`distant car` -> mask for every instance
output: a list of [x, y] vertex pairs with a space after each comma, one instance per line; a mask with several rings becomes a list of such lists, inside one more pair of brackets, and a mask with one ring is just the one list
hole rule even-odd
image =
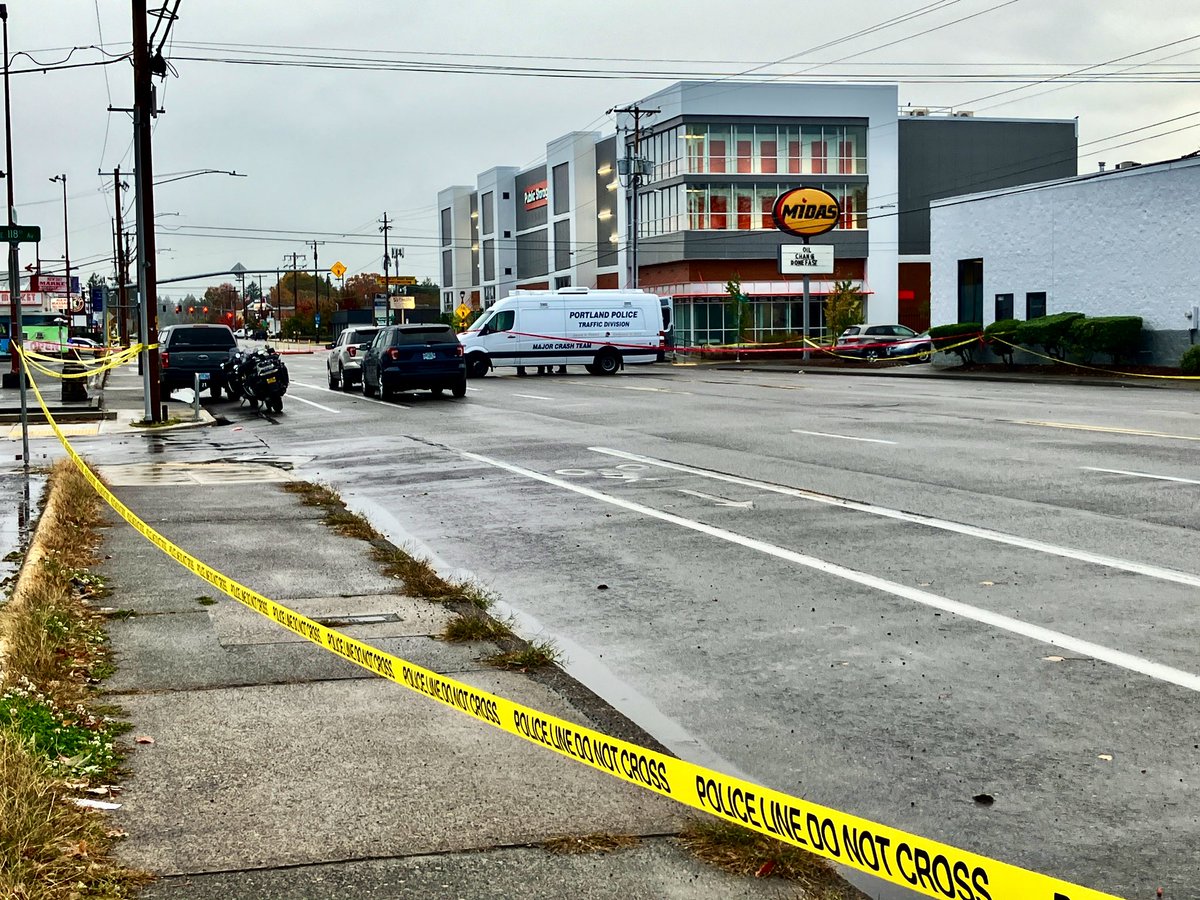
[[331, 351], [327, 358], [327, 368], [328, 382], [330, 389], [348, 390], [361, 381], [361, 366], [363, 354], [380, 329], [375, 326], [349, 326], [340, 333], [334, 343], [326, 346]]
[[848, 327], [836, 340], [835, 350], [843, 355], [854, 356], [872, 360], [886, 357], [889, 344], [916, 337], [917, 333], [906, 326], [895, 324], [865, 324]]
[[362, 358], [362, 387], [364, 395], [370, 397], [378, 393], [386, 400], [397, 392], [412, 389], [430, 389], [436, 396], [448, 388], [457, 399], [466, 395], [466, 375], [463, 345], [450, 325], [397, 325], [380, 328]]
[[899, 340], [889, 345], [886, 349], [888, 358], [902, 358], [904, 362], [921, 363], [929, 362], [933, 356], [934, 348], [928, 330], [913, 337]]
[[233, 332], [236, 339], [246, 339], [247, 335], [245, 328], [240, 328]]
[[237, 343], [230, 327], [220, 324], [181, 324], [164, 327], [159, 334], [160, 385], [164, 398], [173, 390], [193, 387], [198, 375], [201, 391], [207, 387], [214, 399], [219, 398], [225, 382], [221, 364], [237, 351]]
[[105, 349], [103, 345], [92, 339], [84, 337], [68, 337], [67, 342], [69, 348], [76, 348], [81, 355], [90, 355], [94, 357], [102, 357], [105, 353]]

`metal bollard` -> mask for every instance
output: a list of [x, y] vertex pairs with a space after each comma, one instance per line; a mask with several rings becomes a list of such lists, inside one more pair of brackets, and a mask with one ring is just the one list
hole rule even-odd
[[[195, 421], [199, 421], [200, 417], [200, 377], [197, 372], [194, 376], [193, 416]], [[163, 421], [166, 421], [165, 416]]]
[[[63, 377], [61, 381], [61, 401], [66, 402], [87, 402], [89, 398], [87, 388], [86, 379], [82, 377]], [[80, 361], [76, 353], [73, 358], [69, 358], [63, 362], [63, 375], [81, 375], [87, 371]]]

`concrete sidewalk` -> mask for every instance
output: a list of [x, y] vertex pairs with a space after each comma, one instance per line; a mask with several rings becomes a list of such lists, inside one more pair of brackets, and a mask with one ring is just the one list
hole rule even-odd
[[[691, 813], [687, 809], [476, 722], [326, 652], [227, 597], [166, 556], [110, 512], [99, 570], [112, 590], [109, 629], [117, 664], [104, 698], [122, 707], [133, 724], [127, 777], [117, 796], [113, 825], [127, 832], [121, 858], [158, 876], [144, 895], [151, 898], [384, 897], [410, 898], [581, 897], [660, 898], [803, 897], [788, 881], [732, 877], [693, 858], [674, 838]], [[264, 463], [190, 463], [202, 479], [171, 478], [170, 464], [134, 443], [100, 472], [123, 501], [169, 539], [221, 571], [281, 603], [405, 659], [577, 722], [653, 746], [653, 740], [573, 680], [497, 670], [482, 661], [493, 645], [446, 643], [437, 637], [455, 612], [441, 604], [397, 593], [398, 580], [382, 575], [366, 541], [339, 536], [322, 523], [324, 513], [283, 490], [289, 470]], [[606, 833], [636, 837], [636, 845], [615, 852], [562, 855], [541, 846], [548, 838]]]

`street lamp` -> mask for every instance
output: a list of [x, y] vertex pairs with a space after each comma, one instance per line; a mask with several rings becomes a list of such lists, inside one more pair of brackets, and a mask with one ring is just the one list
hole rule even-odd
[[203, 169], [190, 172], [182, 173], [172, 176], [163, 178], [154, 182], [155, 186], [171, 183], [177, 181], [208, 174], [221, 174], [236, 177], [249, 177], [245, 174], [230, 170]]
[[54, 183], [61, 182], [63, 191], [64, 242], [64, 254], [66, 279], [64, 292], [67, 299], [67, 307], [68, 317], [71, 313], [73, 305], [71, 291], [68, 223], [67, 200], [67, 174], [63, 173], [49, 178], [50, 182]]

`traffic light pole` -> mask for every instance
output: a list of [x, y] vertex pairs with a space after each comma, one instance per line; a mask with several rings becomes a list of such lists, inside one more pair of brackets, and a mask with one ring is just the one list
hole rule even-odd
[[146, 348], [155, 342], [157, 331], [157, 293], [153, 190], [151, 123], [154, 112], [154, 103], [147, 18], [147, 0], [132, 0], [132, 22], [134, 75], [134, 122], [136, 217], [138, 249], [139, 320], [143, 346], [142, 367], [146, 422], [160, 423], [162, 419], [159, 362], [158, 352]]

